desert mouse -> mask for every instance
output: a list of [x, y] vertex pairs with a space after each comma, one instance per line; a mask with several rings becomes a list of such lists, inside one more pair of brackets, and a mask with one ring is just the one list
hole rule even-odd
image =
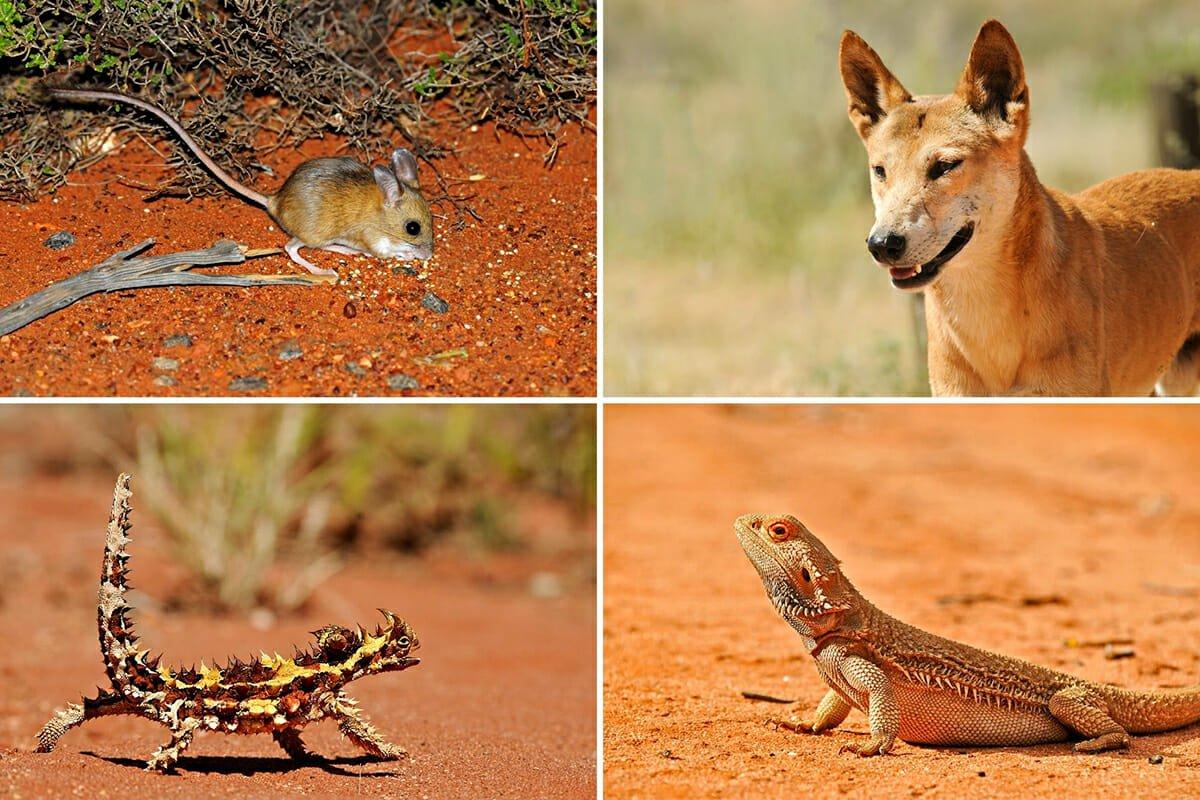
[[432, 256], [433, 236], [431, 211], [419, 188], [417, 160], [406, 148], [393, 151], [390, 170], [382, 166], [368, 167], [348, 157], [315, 158], [299, 164], [275, 195], [266, 196], [240, 183], [218, 166], [174, 118], [158, 107], [139, 99], [114, 92], [52, 88], [47, 91], [55, 98], [77, 101], [105, 100], [126, 103], [149, 112], [169, 126], [215, 178], [234, 193], [263, 208], [292, 238], [284, 248], [292, 260], [315, 274], [332, 275], [337, 273], [312, 264], [298, 253], [301, 247], [317, 248], [345, 254], [368, 254], [379, 258], [428, 259]]

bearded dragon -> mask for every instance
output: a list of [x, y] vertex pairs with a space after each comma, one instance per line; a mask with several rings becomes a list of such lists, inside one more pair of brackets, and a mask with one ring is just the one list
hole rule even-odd
[[828, 689], [809, 722], [776, 724], [798, 733], [821, 733], [841, 724], [853, 708], [868, 713], [870, 736], [866, 744], [841, 748], [865, 757], [888, 753], [897, 738], [913, 744], [973, 746], [1019, 746], [1082, 739], [1073, 746], [1077, 752], [1092, 753], [1129, 747], [1131, 734], [1159, 733], [1200, 722], [1200, 686], [1182, 689], [1134, 690], [1085, 680], [1015, 658], [988, 652], [923, 631], [885, 614], [865, 599], [842, 573], [838, 559], [795, 516], [751, 514], [736, 519], [734, 527], [739, 543], [758, 572], [775, 610], [799, 633]]
[[400, 759], [406, 751], [387, 742], [343, 691], [347, 683], [365, 676], [406, 669], [420, 662], [409, 654], [420, 646], [413, 630], [391, 612], [380, 609], [386, 623], [371, 633], [330, 625], [315, 631], [316, 645], [289, 658], [265, 654], [247, 662], [235, 658], [229, 665], [173, 670], [141, 648], [129, 614], [127, 568], [131, 505], [130, 475], [123, 474], [117, 479], [106, 537], [98, 599], [98, 623], [100, 646], [111, 688], [57, 711], [39, 732], [37, 752], [50, 752], [65, 733], [91, 719], [113, 715], [138, 715], [169, 727], [172, 738], [150, 757], [146, 770], [170, 773], [198, 730], [240, 734], [269, 733], [289, 756], [303, 760], [312, 759], [299, 734], [306, 725], [324, 719], [335, 720], [345, 737], [366, 752], [384, 759]]

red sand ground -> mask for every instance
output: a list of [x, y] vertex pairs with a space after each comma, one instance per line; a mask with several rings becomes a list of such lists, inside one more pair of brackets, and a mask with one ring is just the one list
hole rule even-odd
[[0, 657], [0, 796], [27, 798], [79, 796], [249, 798], [313, 797], [448, 798], [479, 797], [587, 797], [595, 795], [595, 593], [582, 586], [554, 599], [534, 599], [524, 589], [472, 580], [470, 568], [455, 571], [380, 554], [358, 561], [317, 589], [311, 609], [259, 631], [243, 618], [164, 612], [147, 598], [164, 598], [172, 582], [160, 532], [146, 513], [138, 516], [136, 494], [132, 568], [139, 601], [135, 619], [144, 642], [176, 664], [209, 663], [264, 650], [290, 653], [290, 644], [310, 641], [308, 631], [327, 622], [377, 624], [376, 606], [390, 607], [413, 624], [421, 639], [423, 664], [402, 673], [378, 676], [353, 683], [349, 691], [388, 738], [410, 750], [410, 759], [385, 763], [362, 756], [328, 721], [305, 729], [310, 748], [333, 760], [324, 766], [295, 765], [265, 736], [199, 735], [180, 763], [179, 775], [161, 776], [143, 772], [145, 758], [166, 739], [166, 729], [142, 719], [121, 717], [93, 721], [65, 736], [52, 754], [33, 754], [36, 733], [54, 709], [106, 682], [95, 630], [95, 587], [111, 485], [97, 478], [18, 479], [0, 476], [0, 505], [6, 516], [0, 531], [0, 630], [8, 631]]
[[[322, 395], [594, 396], [596, 317], [595, 135], [578, 127], [565, 128], [556, 165], [543, 167], [544, 143], [497, 132], [490, 124], [472, 132], [443, 125], [437, 133], [458, 155], [437, 164], [449, 180], [483, 179], [456, 185], [455, 192], [477, 192], [470, 204], [483, 220], [456, 231], [453, 211], [446, 202], [435, 206], [437, 233], [434, 258], [413, 277], [400, 272], [398, 263], [305, 250], [314, 264], [339, 270], [338, 286], [253, 288], [194, 287], [142, 290], [92, 297], [0, 339], [0, 395]], [[151, 254], [205, 248], [223, 236], [254, 247], [281, 247], [287, 240], [264, 212], [230, 195], [190, 200], [142, 201], [150, 193], [122, 184], [126, 180], [152, 186], [163, 176], [164, 158], [137, 140], [71, 179], [72, 184], [30, 205], [1, 204], [4, 234], [0, 239], [0, 308], [83, 270], [150, 236], [158, 240]], [[308, 142], [301, 152], [278, 152], [266, 158], [277, 176], [259, 181], [256, 188], [272, 192], [304, 158], [340, 154], [333, 140]], [[294, 273], [302, 270], [281, 254], [219, 269], [252, 273]], [[77, 243], [58, 252], [42, 245], [51, 233], [72, 231]], [[265, 378], [265, 390], [240, 393], [230, 383], [244, 377]], [[427, 291], [450, 303], [448, 312], [439, 315], [420, 305]], [[420, 382], [417, 390], [390, 388], [388, 377], [405, 374]], [[194, 345], [167, 347], [163, 341], [176, 334], [190, 334]], [[428, 363], [425, 357], [461, 348], [468, 354]], [[304, 351], [299, 358], [281, 360], [278, 353], [290, 343]], [[427, 164], [421, 174], [428, 193], [437, 189]], [[159, 357], [179, 361], [175, 370], [157, 368]]]
[[[866, 734], [866, 717], [856, 711], [837, 732], [812, 738], [767, 728], [768, 716], [809, 715], [826, 689], [793, 631], [776, 615], [731, 530], [734, 516], [751, 511], [793, 511], [824, 539], [857, 587], [884, 610], [928, 630], [1100, 681], [1143, 687], [1200, 684], [1200, 407], [957, 406], [610, 407], [606, 413], [605, 582], [605, 790], [608, 797], [1004, 797], [1025, 798], [1194, 797], [1200, 795], [1200, 727], [1136, 738], [1129, 752], [1082, 756], [1065, 744], [1020, 748], [926, 748], [899, 743], [891, 756], [866, 760], [837, 751]], [[1101, 647], [1068, 647], [1065, 640], [1094, 641], [1132, 637], [1135, 657], [1106, 661]], [[788, 706], [752, 702], [741, 697], [743, 689], [798, 700]]]

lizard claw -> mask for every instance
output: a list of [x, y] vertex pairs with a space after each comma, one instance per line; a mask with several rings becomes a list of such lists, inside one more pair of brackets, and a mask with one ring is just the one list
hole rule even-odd
[[776, 729], [782, 729], [790, 731], [794, 733], [815, 733], [816, 731], [812, 723], [801, 721], [788, 720], [777, 718], [769, 718], [765, 724]]
[[891, 744], [883, 739], [879, 738], [873, 736], [866, 744], [860, 745], [844, 744], [839, 749], [839, 753], [844, 753], [849, 752], [863, 758], [886, 754], [891, 748]]

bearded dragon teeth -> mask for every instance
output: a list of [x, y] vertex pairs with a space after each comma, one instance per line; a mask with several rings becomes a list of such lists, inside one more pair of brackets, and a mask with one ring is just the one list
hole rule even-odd
[[117, 480], [105, 542], [98, 599], [98, 625], [101, 650], [111, 688], [57, 711], [39, 732], [36, 752], [50, 752], [65, 733], [96, 717], [122, 714], [142, 716], [169, 727], [172, 738], [149, 758], [147, 770], [170, 772], [199, 729], [241, 734], [270, 733], [282, 749], [295, 759], [310, 759], [299, 733], [307, 724], [327, 718], [336, 721], [342, 733], [359, 748], [381, 758], [396, 759], [406, 751], [386, 741], [343, 690], [349, 682], [365, 676], [406, 669], [420, 662], [410, 654], [420, 646], [411, 627], [383, 608], [384, 623], [371, 633], [330, 625], [315, 631], [316, 645], [289, 658], [263, 653], [259, 659], [247, 662], [235, 659], [225, 666], [171, 670], [140, 648], [127, 605], [130, 514], [130, 475], [122, 474]]
[[806, 724], [780, 722], [777, 726], [800, 732], [820, 732], [838, 726], [854, 708], [868, 712], [871, 736], [867, 744], [849, 749], [865, 757], [889, 752], [897, 738], [913, 743], [941, 745], [1029, 745], [1082, 738], [1074, 748], [1085, 753], [1128, 747], [1131, 732], [1141, 734], [1167, 731], [1200, 722], [1200, 688], [1140, 691], [1086, 681], [1060, 672], [939, 637], [899, 621], [872, 606], [841, 572], [838, 560], [800, 521], [791, 516], [746, 515], [735, 520], [735, 533], [780, 615], [801, 634], [829, 691], [818, 707], [815, 719]]

